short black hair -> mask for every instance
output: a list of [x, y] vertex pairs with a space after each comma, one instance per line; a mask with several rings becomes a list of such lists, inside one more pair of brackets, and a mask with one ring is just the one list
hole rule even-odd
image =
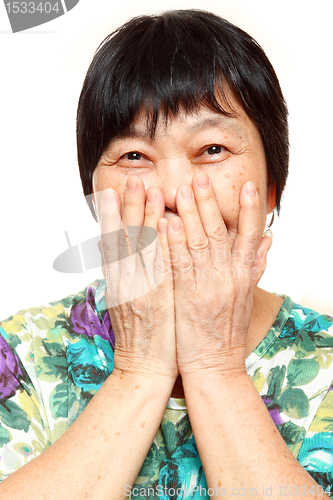
[[[112, 138], [126, 130], [132, 123], [138, 112], [144, 108], [147, 112], [147, 125], [153, 138], [159, 114], [176, 115], [179, 111], [192, 112], [204, 105], [225, 115], [233, 114], [224, 91], [225, 84], [229, 87], [248, 115], [256, 124], [264, 147], [267, 171], [267, 189], [276, 189], [276, 209], [279, 214], [281, 199], [288, 173], [289, 149], [287, 116], [288, 110], [275, 72], [263, 50], [255, 40], [245, 32], [231, 23], [212, 13], [200, 10], [176, 10], [157, 15], [135, 17], [106, 37], [97, 50], [86, 75], [79, 101], [77, 116], [77, 141], [79, 169], [84, 193], [93, 216], [97, 220], [91, 198], [93, 171]], [[219, 104], [216, 92], [225, 104]]]

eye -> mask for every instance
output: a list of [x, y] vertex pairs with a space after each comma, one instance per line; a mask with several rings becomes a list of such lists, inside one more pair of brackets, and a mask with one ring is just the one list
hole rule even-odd
[[205, 152], [209, 155], [216, 155], [221, 153], [226, 149], [222, 146], [218, 145], [213, 145], [209, 147], [208, 147]]
[[204, 164], [214, 164], [221, 163], [228, 159], [231, 153], [228, 148], [220, 144], [214, 144], [214, 143], [210, 145], [206, 143], [206, 144], [203, 143], [202, 147], [198, 150], [197, 155], [195, 159], [195, 163]]
[[140, 153], [135, 151], [130, 151], [132, 152], [127, 153], [121, 157], [128, 160], [141, 160], [143, 158], [141, 154]]

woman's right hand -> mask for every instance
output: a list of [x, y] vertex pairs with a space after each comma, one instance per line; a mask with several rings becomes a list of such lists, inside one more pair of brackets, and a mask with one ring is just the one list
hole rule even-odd
[[[95, 194], [97, 199], [99, 224], [101, 232], [101, 239], [99, 246], [102, 258], [102, 268], [107, 287], [105, 297], [115, 337], [114, 373], [127, 373], [152, 377], [164, 376], [174, 381], [178, 374], [176, 358], [175, 333], [174, 292], [170, 258], [166, 232], [167, 220], [163, 218], [165, 211], [164, 196], [158, 187], [150, 187], [147, 191], [147, 201], [143, 180], [137, 176], [130, 176], [127, 182], [124, 198], [123, 214], [121, 219], [121, 201], [117, 192], [110, 188]], [[139, 226], [152, 228], [159, 233], [147, 230], [126, 230], [127, 226]], [[130, 234], [131, 246], [125, 233]], [[131, 185], [137, 186], [135, 190], [131, 190]], [[131, 254], [126, 259], [122, 256]]]

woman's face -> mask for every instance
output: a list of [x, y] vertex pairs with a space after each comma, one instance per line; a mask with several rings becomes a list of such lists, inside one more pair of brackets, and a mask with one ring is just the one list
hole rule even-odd
[[150, 186], [156, 186], [163, 192], [165, 203], [165, 218], [170, 219], [177, 213], [176, 192], [182, 184], [191, 184], [195, 173], [205, 171], [211, 179], [217, 202], [226, 225], [232, 243], [237, 232], [240, 192], [243, 185], [251, 179], [255, 184], [260, 195], [262, 232], [264, 230], [267, 214], [276, 206], [274, 193], [267, 194], [267, 183], [265, 155], [260, 135], [255, 125], [242, 108], [235, 100], [229, 97], [232, 106], [236, 113], [236, 117], [228, 117], [203, 107], [193, 114], [181, 113], [167, 122], [161, 117], [158, 123], [155, 138], [151, 140], [146, 124], [146, 116], [142, 113], [133, 123], [130, 131], [123, 135], [113, 138], [100, 160], [93, 174], [93, 189], [95, 193], [111, 187], [118, 192], [123, 210], [124, 193], [128, 176], [135, 175], [141, 177], [146, 189]]

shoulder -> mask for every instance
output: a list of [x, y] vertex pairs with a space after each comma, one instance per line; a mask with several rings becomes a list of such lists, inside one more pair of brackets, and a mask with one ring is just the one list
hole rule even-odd
[[23, 343], [27, 344], [35, 339], [39, 336], [45, 338], [56, 335], [61, 329], [68, 331], [73, 330], [75, 333], [75, 324], [70, 320], [73, 314], [75, 323], [75, 313], [82, 312], [82, 308], [88, 301], [95, 310], [95, 293], [97, 288], [100, 284], [101, 280], [96, 280], [81, 291], [67, 296], [61, 299], [30, 308], [23, 309], [0, 322], [0, 332], [1, 336], [7, 343], [10, 347], [16, 348]]
[[[12, 472], [38, 455], [62, 435], [83, 409], [110, 372], [111, 360], [108, 365], [111, 348], [109, 343], [102, 340], [98, 332], [104, 331], [96, 308], [95, 295], [100, 283], [96, 280], [81, 291], [56, 301], [22, 310], [2, 321], [0, 325], [0, 481]], [[101, 365], [103, 369], [96, 370]]]
[[[95, 280], [83, 290], [56, 301], [22, 310], [6, 319], [0, 323], [0, 363], [8, 375], [2, 379], [7, 384], [0, 384], [0, 397], [10, 397], [17, 389], [20, 380], [24, 377], [31, 383], [56, 383], [60, 380], [66, 380], [68, 376], [68, 371], [72, 358], [78, 347], [81, 353], [83, 345], [85, 353], [93, 348], [97, 344], [103, 344], [102, 338], [107, 340], [105, 350], [109, 351], [111, 347], [109, 341], [111, 329], [108, 313], [100, 308], [96, 310], [95, 294], [101, 284], [101, 280]], [[98, 339], [94, 340], [97, 335]]]
[[36, 406], [46, 405], [45, 413], [50, 412], [48, 419], [49, 423], [60, 416], [65, 417], [74, 401], [82, 399], [82, 395], [93, 395], [113, 369], [113, 346], [111, 341], [112, 331], [108, 311], [103, 309], [103, 293], [96, 300], [96, 295], [101, 290], [102, 280], [95, 280], [83, 290], [56, 301], [22, 310], [6, 319], [0, 323], [0, 365], [1, 369], [0, 386], [0, 404], [11, 404], [12, 398], [22, 399], [22, 391], [37, 401]]
[[293, 305], [288, 318], [280, 335], [281, 338], [291, 338], [297, 346], [303, 345], [306, 346], [307, 352], [313, 351], [316, 348], [333, 348], [333, 317], [303, 306], [299, 304], [293, 304]]

